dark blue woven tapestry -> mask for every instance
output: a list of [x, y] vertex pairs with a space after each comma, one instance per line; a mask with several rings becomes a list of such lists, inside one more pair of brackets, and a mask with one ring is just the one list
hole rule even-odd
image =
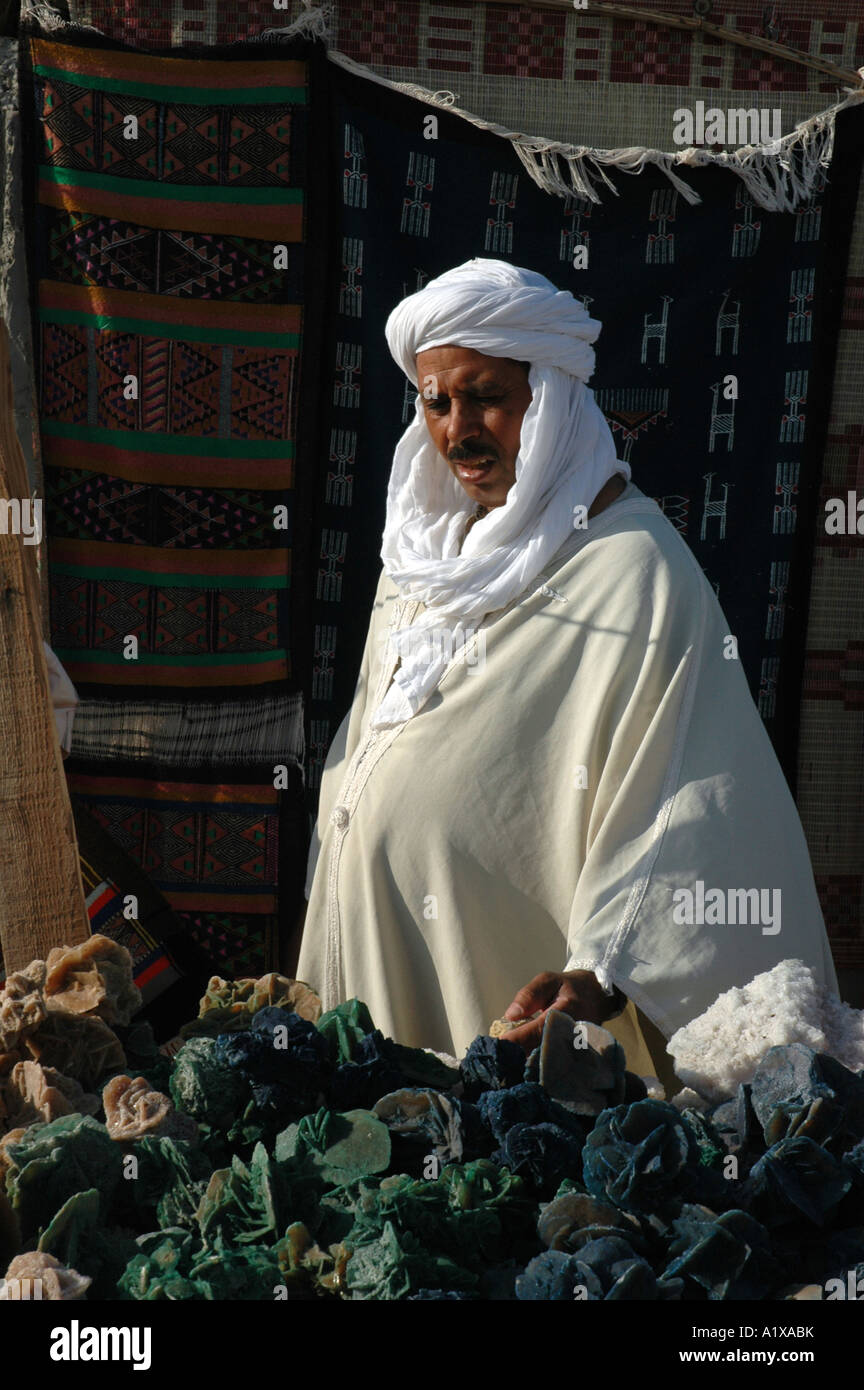
[[[656, 168], [632, 178], [612, 170], [619, 196], [605, 188], [600, 206], [578, 197], [556, 198], [537, 188], [508, 142], [436, 107], [437, 139], [423, 138], [429, 106], [330, 64], [334, 267], [323, 363], [329, 407], [313, 546], [318, 550], [312, 615], [313, 673], [309, 692], [308, 795], [314, 809], [326, 750], [352, 698], [378, 574], [387, 482], [395, 444], [412, 417], [414, 392], [390, 357], [382, 331], [392, 306], [445, 270], [475, 256], [502, 258], [537, 271], [581, 298], [603, 325], [592, 386], [637, 485], [656, 500], [692, 549], [720, 598], [755, 699], [793, 789], [808, 581], [839, 301], [860, 162], [862, 110], [846, 112], [839, 118], [834, 163], [809, 203], [795, 214], [768, 213], [755, 205], [740, 178], [717, 168], [686, 171], [686, 180], [703, 201], [691, 206]], [[588, 269], [573, 268], [580, 246], [588, 249]]]

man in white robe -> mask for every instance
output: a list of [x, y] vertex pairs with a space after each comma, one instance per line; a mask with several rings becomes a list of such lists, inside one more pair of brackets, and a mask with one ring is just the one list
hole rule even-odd
[[[836, 981], [800, 820], [747, 686], [726, 619], [694, 556], [654, 503], [631, 482], [587, 383], [599, 327], [577, 300], [532, 271], [477, 258], [439, 277], [396, 307], [385, 328], [393, 357], [418, 385], [415, 419], [397, 445], [389, 488], [381, 573], [353, 704], [334, 737], [325, 766], [306, 889], [308, 905], [297, 973], [321, 992], [325, 1009], [352, 995], [365, 1000], [378, 1027], [401, 1042], [459, 1054], [504, 1011], [523, 1019], [551, 1006], [608, 1025], [623, 1042], [631, 1069], [671, 1080], [662, 1040], [705, 1009], [723, 991], [791, 956], [804, 960], [832, 988]], [[509, 1034], [527, 1048], [537, 1044], [543, 1016]]]

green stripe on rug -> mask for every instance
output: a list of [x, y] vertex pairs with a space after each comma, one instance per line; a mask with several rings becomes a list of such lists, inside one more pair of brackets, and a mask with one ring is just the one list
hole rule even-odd
[[296, 187], [238, 187], [230, 185], [170, 185], [158, 179], [134, 179], [71, 169], [61, 166], [39, 165], [39, 176], [55, 184], [97, 189], [130, 196], [140, 196], [196, 203], [217, 203], [247, 206], [298, 205], [303, 203], [303, 190]]
[[273, 589], [288, 589], [290, 582], [288, 575], [234, 575], [217, 572], [212, 575], [193, 573], [176, 573], [169, 571], [138, 570], [121, 566], [91, 566], [74, 563], [50, 561], [48, 569], [53, 573], [64, 574], [82, 578], [142, 583], [152, 588], [173, 587], [193, 590], [204, 589], [258, 589], [266, 591]]
[[41, 322], [63, 324], [72, 323], [101, 330], [124, 331], [193, 342], [283, 348], [287, 350], [299, 350], [301, 339], [300, 333], [275, 334], [270, 332], [244, 331], [177, 324], [105, 314], [92, 314], [78, 310], [40, 309], [38, 315]]
[[308, 99], [306, 86], [252, 87], [203, 87], [169, 86], [131, 81], [125, 77], [109, 78], [57, 69], [44, 65], [34, 65], [33, 72], [38, 75], [90, 90], [97, 90], [150, 98], [160, 103], [179, 102], [197, 105], [257, 105], [286, 103], [305, 105]]
[[114, 430], [96, 426], [87, 426], [42, 419], [39, 424], [43, 435], [121, 448], [126, 452], [136, 452], [201, 456], [220, 458], [244, 458], [286, 460], [293, 460], [294, 448], [293, 441], [229, 440], [205, 436], [185, 436], [146, 431]]

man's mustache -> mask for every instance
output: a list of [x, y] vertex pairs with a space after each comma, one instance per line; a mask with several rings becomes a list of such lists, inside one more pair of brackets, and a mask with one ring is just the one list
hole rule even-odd
[[488, 458], [497, 459], [497, 454], [493, 451], [487, 448], [469, 449], [464, 446], [456, 446], [447, 455], [448, 461], [453, 462], [465, 462], [473, 458]]

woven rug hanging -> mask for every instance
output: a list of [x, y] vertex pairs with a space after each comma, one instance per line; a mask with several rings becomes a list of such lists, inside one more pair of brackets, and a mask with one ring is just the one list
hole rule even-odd
[[24, 14], [20, 47], [25, 191], [47, 509], [52, 644], [81, 697], [68, 773], [71, 789], [99, 824], [144, 872], [225, 973], [258, 973], [277, 965], [279, 931], [297, 913], [308, 829], [302, 807], [303, 669], [309, 564], [304, 516], [317, 450], [316, 324], [306, 307], [322, 294], [324, 268], [322, 157], [324, 46], [310, 38], [150, 54], [41, 14]]

